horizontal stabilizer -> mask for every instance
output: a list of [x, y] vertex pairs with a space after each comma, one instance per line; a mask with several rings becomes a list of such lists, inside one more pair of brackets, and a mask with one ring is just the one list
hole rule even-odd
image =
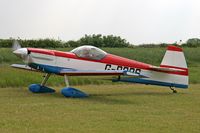
[[133, 77], [138, 78], [150, 78], [144, 75], [134, 73], [126, 71], [127, 72], [124, 72], [125, 77], [126, 76], [129, 76], [133, 78]]
[[172, 72], [181, 72], [185, 71], [185, 70], [173, 68], [161, 67], [152, 66], [150, 69], [152, 70], [159, 71]]

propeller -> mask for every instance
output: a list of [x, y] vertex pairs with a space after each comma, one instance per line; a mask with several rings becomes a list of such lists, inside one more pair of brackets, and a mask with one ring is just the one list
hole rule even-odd
[[21, 48], [21, 46], [17, 40], [14, 40], [12, 46], [12, 51], [14, 51]]
[[26, 65], [27, 65], [31, 62], [30, 53], [27, 51], [28, 52], [26, 56], [25, 56], [23, 60]]
[[30, 51], [29, 53], [27, 48], [22, 48], [20, 44], [17, 40], [14, 40], [13, 42], [12, 49], [13, 53], [20, 58], [21, 58], [26, 65], [31, 61], [30, 55]]

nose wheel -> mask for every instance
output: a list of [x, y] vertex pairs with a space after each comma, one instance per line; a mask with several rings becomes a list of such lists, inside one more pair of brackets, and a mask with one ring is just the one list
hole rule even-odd
[[55, 90], [45, 86], [45, 85], [51, 74], [49, 73], [47, 73], [44, 77], [44, 78], [41, 84], [32, 84], [29, 86], [29, 90], [34, 93], [54, 93], [55, 91]]
[[176, 90], [172, 87], [169, 88], [171, 89], [173, 93], [177, 93], [177, 90]]

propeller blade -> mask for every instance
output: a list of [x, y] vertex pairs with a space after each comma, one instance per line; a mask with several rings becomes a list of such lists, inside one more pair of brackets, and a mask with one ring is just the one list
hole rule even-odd
[[12, 46], [12, 51], [14, 51], [21, 48], [21, 46], [17, 40], [14, 40]]
[[30, 54], [29, 54], [23, 59], [25, 60], [23, 60], [26, 65], [30, 63], [28, 62], [31, 62]]

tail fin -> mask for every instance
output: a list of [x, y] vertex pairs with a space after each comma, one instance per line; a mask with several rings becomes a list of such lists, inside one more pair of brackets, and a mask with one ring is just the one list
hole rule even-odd
[[147, 84], [155, 85], [172, 87], [181, 88], [188, 88], [188, 78], [189, 80], [188, 74], [188, 70], [184, 54], [181, 48], [174, 46], [168, 46], [167, 50], [165, 54], [161, 64], [160, 67], [152, 66], [149, 71], [147, 70], [146, 72], [146, 69], [143, 73], [145, 77], [137, 78], [125, 78], [120, 80], [120, 81]]
[[184, 54], [181, 48], [179, 47], [174, 46], [170, 45], [171, 46], [168, 46], [167, 50], [161, 63], [160, 67], [166, 67], [170, 68], [185, 69], [183, 70], [187, 69], [187, 66]]
[[179, 47], [174, 46], [170, 45], [171, 46], [168, 46], [167, 50], [161, 63], [160, 67], [165, 68], [173, 68], [178, 70], [182, 70], [180, 71], [174, 72], [174, 76], [177, 75], [177, 77], [173, 78], [173, 83], [177, 84], [175, 83], [184, 84], [186, 86], [188, 86], [189, 79], [188, 74], [188, 69], [184, 54], [182, 49]]

